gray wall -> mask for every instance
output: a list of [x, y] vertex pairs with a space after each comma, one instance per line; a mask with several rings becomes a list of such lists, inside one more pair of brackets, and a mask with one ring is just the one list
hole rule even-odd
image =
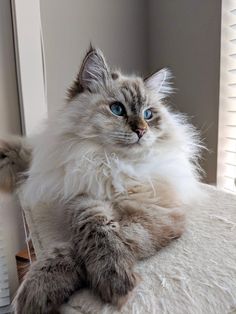
[[[20, 126], [20, 120], [17, 89], [13, 40], [12, 29], [11, 8], [9, 0], [1, 0], [0, 3], [0, 78], [0, 138], [5, 134], [20, 134], [21, 127]], [[8, 263], [10, 282], [11, 293], [14, 293], [18, 283], [17, 279], [15, 259], [15, 255], [24, 245], [24, 232], [22, 222], [21, 213], [15, 200], [9, 195], [0, 194], [0, 222], [5, 240]]]
[[0, 134], [5, 133], [10, 133], [19, 134], [21, 129], [20, 124], [20, 120], [18, 104], [18, 100], [16, 78], [15, 68], [14, 51], [12, 32], [12, 25], [10, 5], [10, 0], [1, 0], [0, 3], [0, 70]]
[[109, 63], [120, 67], [126, 71], [135, 71], [139, 73], [146, 73], [148, 66], [148, 53], [147, 49], [148, 41], [147, 34], [148, 26], [147, 15], [148, 13], [146, 0], [78, 0], [41, 0], [41, 14], [44, 39], [47, 71], [49, 112], [65, 99], [65, 91], [71, 83], [79, 68], [80, 63], [83, 56], [88, 47], [90, 42], [99, 47], [101, 47], [106, 56]]
[[216, 181], [217, 144], [219, 93], [220, 33], [221, 27], [221, 0], [180, 0], [176, 1], [156, 0], [149, 0], [149, 58], [151, 71], [166, 66], [170, 66], [176, 78], [175, 82], [178, 90], [173, 100], [177, 108], [186, 113], [192, 118], [192, 122], [202, 131], [202, 135], [208, 148], [211, 152], [204, 155], [203, 165], [207, 174], [206, 180], [211, 183]]

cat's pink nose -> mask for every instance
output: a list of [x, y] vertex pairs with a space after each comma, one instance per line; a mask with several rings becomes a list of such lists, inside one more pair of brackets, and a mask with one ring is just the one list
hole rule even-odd
[[138, 135], [139, 139], [140, 138], [146, 133], [147, 129], [145, 128], [138, 128], [133, 131]]

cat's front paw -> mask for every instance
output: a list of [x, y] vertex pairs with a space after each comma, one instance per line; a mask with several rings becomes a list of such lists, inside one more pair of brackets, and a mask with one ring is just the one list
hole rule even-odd
[[30, 281], [26, 280], [21, 285], [13, 302], [13, 308], [14, 314], [49, 314], [55, 313], [53, 307], [51, 306], [46, 294], [43, 290], [39, 290], [39, 289], [40, 288], [35, 285], [34, 281]]
[[130, 270], [128, 270], [119, 268], [115, 270], [111, 270], [107, 277], [104, 273], [104, 277], [100, 279], [98, 286], [98, 292], [102, 300], [107, 303], [110, 303], [116, 306], [120, 309], [128, 300], [131, 294], [133, 289], [136, 287], [140, 280], [140, 278], [137, 274]]
[[170, 217], [172, 221], [172, 227], [171, 232], [173, 239], [177, 239], [178, 238], [182, 235], [185, 230], [186, 224], [186, 216], [184, 212], [184, 211], [176, 209], [171, 212], [170, 213]]
[[75, 290], [83, 286], [83, 279], [79, 276], [82, 272], [80, 268], [73, 259], [73, 248], [67, 243], [58, 246], [41, 256], [42, 257], [32, 264], [30, 269], [20, 287], [13, 302], [14, 314], [47, 314], [56, 313], [56, 311], [72, 294]]

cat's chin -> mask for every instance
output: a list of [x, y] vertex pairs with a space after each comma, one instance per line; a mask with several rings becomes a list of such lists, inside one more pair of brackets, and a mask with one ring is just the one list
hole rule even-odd
[[108, 150], [113, 153], [117, 154], [119, 156], [126, 156], [130, 157], [139, 156], [141, 157], [143, 152], [145, 154], [152, 149], [152, 145], [147, 145], [147, 143], [138, 141], [137, 142], [130, 144], [117, 144], [109, 145], [109, 146]]
[[119, 143], [113, 144], [113, 145], [123, 148], [128, 149], [126, 148], [133, 149], [142, 149], [140, 150], [145, 149], [151, 147], [154, 143], [154, 141], [144, 140], [146, 139], [141, 138], [136, 140], [131, 143]]
[[135, 143], [123, 145], [123, 148], [126, 149], [137, 151], [144, 151], [148, 150], [152, 148], [154, 143], [153, 142], [151, 143], [145, 141], [139, 140], [135, 142]]

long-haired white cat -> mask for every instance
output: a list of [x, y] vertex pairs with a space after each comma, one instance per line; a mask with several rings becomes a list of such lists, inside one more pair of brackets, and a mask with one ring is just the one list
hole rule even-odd
[[[10, 142], [1, 144], [1, 157], [2, 169], [0, 173], [2, 188], [8, 188], [20, 181], [21, 173], [27, 170], [27, 178], [18, 185], [18, 193], [24, 206], [40, 208], [41, 203], [49, 207], [56, 204], [63, 208], [68, 218], [67, 225], [71, 235], [68, 243], [47, 253], [34, 264], [20, 288], [15, 300], [15, 312], [23, 314], [34, 313], [48, 313], [57, 308], [77, 289], [88, 286], [104, 300], [118, 306], [123, 305], [137, 283], [138, 275], [133, 272], [133, 266], [136, 261], [150, 256], [174, 239], [179, 237], [184, 229], [184, 216], [180, 206], [190, 203], [200, 195], [197, 161], [200, 147], [195, 129], [179, 114], [174, 113], [162, 102], [171, 93], [170, 74], [168, 70], [164, 69], [144, 80], [136, 76], [127, 76], [110, 70], [101, 52], [91, 47], [84, 59], [79, 73], [68, 93], [68, 100], [49, 121], [45, 130], [34, 142], [31, 152], [18, 142], [17, 146]], [[31, 157], [31, 162], [22, 163], [26, 155]], [[13, 153], [15, 161], [11, 162]], [[18, 162], [24, 166], [17, 167]]]

